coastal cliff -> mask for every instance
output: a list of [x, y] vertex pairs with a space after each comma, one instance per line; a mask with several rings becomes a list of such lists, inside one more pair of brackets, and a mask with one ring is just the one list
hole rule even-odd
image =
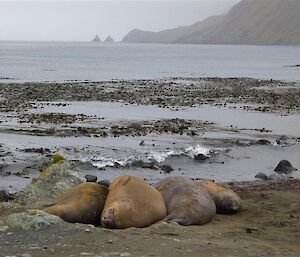
[[243, 0], [237, 4], [225, 15], [213, 16], [189, 26], [185, 26], [156, 32], [144, 31], [135, 29], [128, 33], [123, 40], [124, 42], [147, 43], [175, 43], [198, 44], [248, 44], [271, 45], [300, 45], [300, 14], [300, 1], [292, 0]]

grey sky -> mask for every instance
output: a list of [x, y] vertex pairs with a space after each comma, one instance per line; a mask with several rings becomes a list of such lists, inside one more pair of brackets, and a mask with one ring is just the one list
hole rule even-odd
[[97, 33], [103, 40], [107, 35], [111, 35], [115, 40], [121, 40], [131, 29], [136, 28], [147, 30], [156, 31], [183, 25], [188, 25], [203, 19], [208, 16], [224, 13], [239, 0], [209, 0], [187, 1], [145, 1], [141, 0], [131, 1], [122, 0], [116, 1], [90, 1], [86, 0], [78, 1], [68, 1], [42, 0], [38, 1], [20, 0], [16, 1], [10, 0], [0, 0], [0, 40], [47, 40], [82, 41], [91, 40]]

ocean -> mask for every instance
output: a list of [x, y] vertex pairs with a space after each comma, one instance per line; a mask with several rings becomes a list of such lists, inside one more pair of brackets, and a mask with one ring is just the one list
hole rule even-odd
[[12, 42], [1, 41], [0, 46], [0, 81], [53, 81], [76, 80], [94, 80], [92, 81], [119, 79], [151, 79], [173, 77], [249, 77], [263, 79], [274, 79], [296, 81], [300, 81], [300, 68], [294, 66], [300, 63], [300, 46], [274, 46], [198, 45], [142, 44], [113, 43], [69, 42]]

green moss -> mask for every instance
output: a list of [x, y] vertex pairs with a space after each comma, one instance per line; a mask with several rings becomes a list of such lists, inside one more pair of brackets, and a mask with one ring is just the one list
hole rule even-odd
[[66, 160], [64, 156], [58, 153], [57, 153], [52, 156], [53, 162], [53, 164], [57, 163], [61, 161]]
[[27, 211], [27, 212], [30, 216], [34, 216], [38, 214], [38, 211], [36, 210], [31, 210], [33, 209]]

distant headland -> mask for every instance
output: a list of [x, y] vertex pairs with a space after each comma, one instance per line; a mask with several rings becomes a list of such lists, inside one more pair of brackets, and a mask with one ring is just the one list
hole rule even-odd
[[189, 26], [184, 26], [172, 29], [165, 30], [158, 32], [145, 31], [134, 29], [125, 36], [123, 42], [148, 43], [172, 43], [195, 44], [238, 44], [261, 45], [300, 45], [300, 1], [292, 0], [242, 0], [237, 4], [225, 15], [213, 16]]

